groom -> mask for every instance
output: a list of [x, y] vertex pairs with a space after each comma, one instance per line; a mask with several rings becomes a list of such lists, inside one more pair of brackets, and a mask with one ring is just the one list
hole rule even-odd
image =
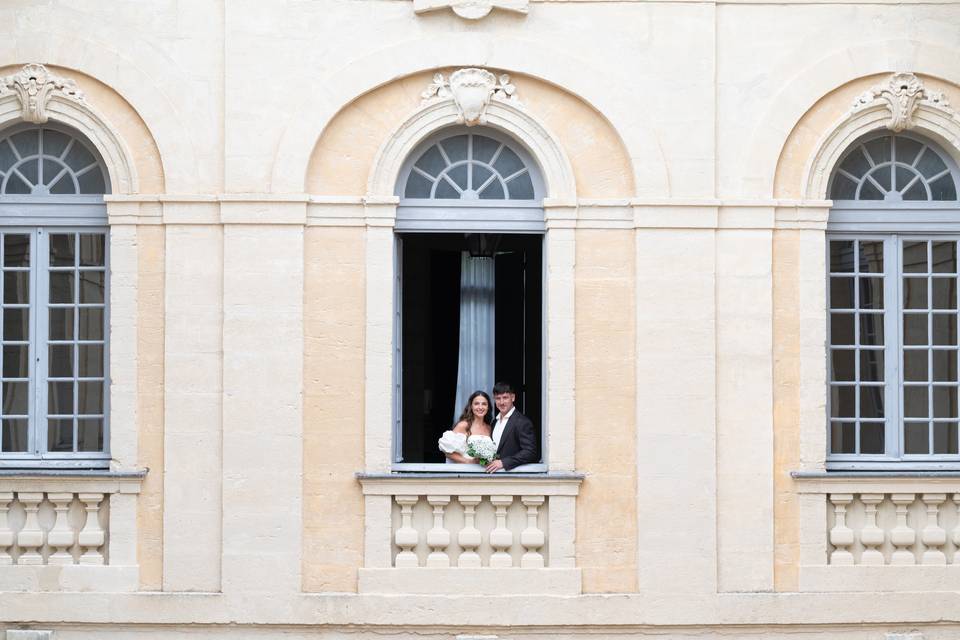
[[497, 447], [498, 459], [491, 461], [485, 468], [489, 474], [501, 470], [508, 471], [520, 465], [537, 462], [536, 439], [532, 422], [514, 407], [516, 397], [515, 392], [509, 383], [497, 382], [493, 388], [494, 401], [499, 412], [493, 429], [492, 438]]

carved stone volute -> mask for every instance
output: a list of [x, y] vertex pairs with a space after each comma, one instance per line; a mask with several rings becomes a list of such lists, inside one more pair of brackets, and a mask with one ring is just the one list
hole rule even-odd
[[882, 102], [890, 112], [890, 119], [886, 125], [888, 129], [894, 132], [900, 132], [915, 127], [914, 116], [920, 104], [924, 104], [949, 110], [949, 104], [942, 92], [929, 91], [913, 73], [903, 72], [894, 74], [885, 82], [877, 85], [859, 96], [854, 103], [852, 110], [857, 111], [867, 106]]
[[478, 68], [465, 68], [453, 72], [448, 80], [440, 73], [435, 74], [434, 79], [422, 95], [425, 102], [452, 98], [459, 111], [458, 123], [472, 126], [485, 123], [485, 112], [492, 99], [516, 102], [515, 87], [506, 73], [498, 77], [489, 71]]
[[23, 120], [36, 124], [42, 124], [47, 122], [46, 109], [51, 97], [56, 93], [82, 103], [85, 99], [83, 93], [72, 79], [64, 78], [51, 74], [42, 64], [27, 64], [18, 72], [10, 76], [0, 77], [0, 95], [11, 92], [15, 94], [21, 103], [21, 116]]

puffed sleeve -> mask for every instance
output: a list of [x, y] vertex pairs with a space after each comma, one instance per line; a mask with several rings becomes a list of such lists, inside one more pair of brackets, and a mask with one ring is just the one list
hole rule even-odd
[[439, 449], [446, 454], [455, 453], [466, 455], [466, 443], [467, 439], [465, 434], [459, 433], [452, 431], [445, 431], [442, 436], [438, 441]]

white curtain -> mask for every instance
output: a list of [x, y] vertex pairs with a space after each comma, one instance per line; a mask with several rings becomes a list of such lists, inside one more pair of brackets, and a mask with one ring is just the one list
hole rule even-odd
[[478, 389], [490, 394], [494, 383], [495, 309], [494, 283], [495, 279], [494, 259], [472, 257], [464, 250], [461, 261], [460, 314], [458, 372], [454, 422], [458, 418], [470, 395]]

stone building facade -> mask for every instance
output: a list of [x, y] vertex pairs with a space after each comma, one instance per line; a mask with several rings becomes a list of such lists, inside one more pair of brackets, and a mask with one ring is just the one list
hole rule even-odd
[[[0, 463], [0, 630], [8, 639], [355, 638], [781, 638], [946, 640], [960, 635], [960, 451], [957, 444], [957, 242], [960, 237], [960, 5], [953, 1], [316, 0], [56, 1], [0, 4], [0, 231], [3, 235], [3, 361]], [[456, 248], [465, 234], [494, 236], [522, 259], [522, 283], [504, 307], [524, 310], [517, 346], [498, 359], [516, 356], [522, 409], [536, 417], [541, 461], [507, 474], [437, 464], [431, 441], [452, 398], [440, 398], [450, 342], [444, 339], [436, 242]]]

